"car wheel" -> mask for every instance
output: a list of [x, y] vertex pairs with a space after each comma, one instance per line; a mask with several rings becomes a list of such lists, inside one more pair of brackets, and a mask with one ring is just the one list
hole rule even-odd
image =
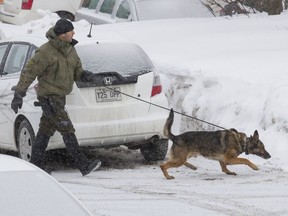
[[154, 161], [163, 160], [165, 157], [167, 153], [168, 149], [168, 140], [166, 139], [158, 139], [158, 140], [150, 142], [146, 144], [142, 147], [140, 149], [141, 153], [145, 159], [145, 160], [150, 161]]
[[56, 12], [60, 18], [67, 19], [71, 21], [74, 21], [75, 19], [75, 17], [72, 13], [64, 11], [60, 11]]
[[31, 156], [32, 152], [32, 145], [35, 139], [35, 134], [31, 125], [27, 120], [23, 120], [20, 124], [19, 127], [17, 134], [17, 140], [19, 157], [24, 160], [29, 161], [30, 161]]

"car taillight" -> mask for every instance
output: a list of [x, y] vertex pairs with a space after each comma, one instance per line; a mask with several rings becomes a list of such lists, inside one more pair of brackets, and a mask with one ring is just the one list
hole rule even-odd
[[152, 88], [151, 97], [155, 96], [156, 95], [161, 93], [162, 91], [162, 87], [160, 79], [161, 78], [157, 75], [155, 75], [154, 78], [153, 86]]
[[33, 2], [33, 0], [22, 0], [22, 9], [25, 10], [31, 10]]

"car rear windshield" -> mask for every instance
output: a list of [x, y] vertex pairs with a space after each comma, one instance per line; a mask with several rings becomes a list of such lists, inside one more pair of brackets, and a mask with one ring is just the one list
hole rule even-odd
[[153, 65], [151, 61], [145, 52], [139, 46], [135, 44], [125, 43], [96, 43], [98, 44], [77, 45], [76, 48], [79, 56], [82, 62], [83, 69], [96, 73], [107, 72], [116, 72], [120, 74], [124, 77], [139, 75], [153, 71]]

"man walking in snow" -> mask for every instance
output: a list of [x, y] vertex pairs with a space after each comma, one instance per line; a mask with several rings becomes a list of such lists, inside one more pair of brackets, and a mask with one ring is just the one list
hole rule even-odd
[[73, 37], [75, 33], [73, 25], [69, 20], [61, 19], [56, 22], [54, 27], [50, 28], [46, 34], [48, 42], [42, 45], [36, 52], [34, 56], [30, 59], [21, 75], [15, 90], [14, 97], [10, 106], [16, 114], [22, 106], [24, 97], [28, 88], [37, 77], [38, 81], [37, 96], [43, 112], [40, 121], [38, 132], [32, 147], [32, 152], [30, 162], [45, 170], [44, 159], [44, 154], [49, 142], [50, 137], [57, 131], [61, 133], [67, 150], [72, 157], [83, 176], [88, 174], [96, 169], [101, 165], [101, 161], [97, 159], [93, 161], [88, 160], [84, 153], [80, 151], [78, 142], [75, 133], [74, 127], [65, 109], [66, 97], [72, 90], [74, 81], [93, 82], [97, 82], [97, 79], [92, 72], [83, 71], [81, 62], [75, 49], [74, 45], [78, 43]]

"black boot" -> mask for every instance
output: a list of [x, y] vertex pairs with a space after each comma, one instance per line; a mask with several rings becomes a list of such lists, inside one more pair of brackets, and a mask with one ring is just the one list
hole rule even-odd
[[73, 157], [76, 164], [83, 176], [87, 175], [95, 170], [101, 166], [101, 161], [97, 159], [93, 161], [88, 160], [86, 156], [83, 152], [79, 150], [79, 145], [76, 137], [74, 133], [63, 134], [63, 140], [66, 146], [66, 148], [70, 155]]
[[[33, 144], [32, 147], [31, 157], [29, 161], [30, 162], [42, 169], [46, 171], [45, 163], [45, 151], [48, 145], [50, 137], [44, 134], [40, 131], [39, 131], [36, 136]], [[49, 174], [50, 172], [47, 171]]]

